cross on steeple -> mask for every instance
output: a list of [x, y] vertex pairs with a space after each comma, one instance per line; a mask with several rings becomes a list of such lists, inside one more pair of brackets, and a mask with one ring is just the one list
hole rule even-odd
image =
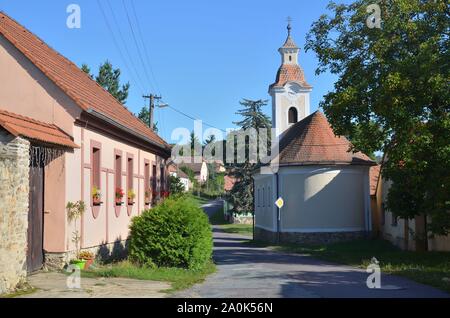
[[292, 19], [289, 15], [287, 18], [288, 26], [287, 24], [288, 36], [290, 36], [291, 30], [291, 25]]

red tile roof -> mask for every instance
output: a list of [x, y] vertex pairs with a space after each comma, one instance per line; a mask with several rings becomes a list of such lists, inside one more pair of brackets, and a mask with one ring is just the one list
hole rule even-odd
[[225, 175], [224, 178], [224, 190], [226, 191], [230, 191], [233, 187], [236, 181], [236, 178], [231, 176]]
[[381, 169], [381, 165], [371, 166], [369, 173], [370, 183], [370, 195], [376, 195], [377, 186], [379, 181]]
[[0, 11], [0, 33], [9, 41], [51, 80], [71, 98], [76, 102], [79, 107], [86, 111], [91, 109], [103, 115], [133, 131], [142, 137], [147, 138], [167, 149], [168, 144], [129, 111], [110, 94], [99, 85], [73, 63], [50, 47], [35, 35], [22, 26], [4, 13]]
[[282, 47], [283, 48], [294, 48], [294, 49], [298, 48], [298, 47], [290, 35], [289, 34], [285, 42]]
[[321, 112], [317, 111], [291, 126], [284, 134], [280, 140], [279, 145], [279, 161], [280, 165], [306, 165], [329, 164], [345, 164], [376, 165], [368, 156], [360, 152], [355, 153], [349, 152], [351, 144], [344, 136], [339, 137], [335, 135], [326, 117]]
[[269, 88], [270, 89], [273, 87], [282, 87], [288, 82], [298, 82], [302, 87], [309, 88], [313, 87], [307, 83], [305, 79], [303, 69], [297, 64], [282, 64], [278, 70], [275, 83], [271, 84]]
[[29, 139], [62, 146], [74, 148], [80, 148], [71, 139], [71, 138], [56, 126], [52, 124], [45, 123], [23, 116], [15, 114], [2, 110], [0, 110], [0, 126], [2, 127], [14, 136], [21, 136]]

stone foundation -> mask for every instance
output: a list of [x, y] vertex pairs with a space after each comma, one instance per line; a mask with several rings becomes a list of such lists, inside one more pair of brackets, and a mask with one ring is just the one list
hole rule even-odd
[[[306, 244], [310, 245], [317, 244], [325, 244], [348, 241], [365, 238], [369, 238], [367, 232], [361, 231], [355, 232], [314, 232], [310, 233], [288, 232], [280, 232], [280, 243], [285, 243]], [[258, 240], [271, 243], [277, 243], [277, 233], [270, 231], [257, 227], [255, 227], [255, 239]]]
[[27, 245], [28, 215], [29, 193], [29, 142], [19, 137], [15, 137], [0, 128], [0, 241], [0, 294], [13, 291], [17, 286], [25, 281], [26, 275]]
[[[128, 240], [124, 240], [122, 241], [115, 241], [115, 242], [93, 247], [80, 249], [82, 251], [88, 251], [95, 255], [95, 261], [106, 262], [116, 260], [120, 260], [126, 258], [128, 253]], [[58, 253], [45, 252], [45, 263], [44, 265], [47, 270], [58, 270], [62, 269], [72, 260], [76, 258], [76, 250]]]

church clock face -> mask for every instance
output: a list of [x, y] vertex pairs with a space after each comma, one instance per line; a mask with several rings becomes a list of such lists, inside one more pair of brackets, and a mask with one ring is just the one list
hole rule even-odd
[[298, 85], [294, 84], [289, 84], [287, 87], [287, 92], [289, 97], [291, 98], [295, 98], [300, 91], [300, 89]]

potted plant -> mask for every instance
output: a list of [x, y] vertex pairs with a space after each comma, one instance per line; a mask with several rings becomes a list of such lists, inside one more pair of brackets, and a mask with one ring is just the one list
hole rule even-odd
[[78, 258], [85, 261], [84, 268], [84, 269], [88, 269], [92, 264], [94, 260], [94, 255], [92, 252], [88, 251], [82, 251], [81, 253], [80, 251]]
[[136, 195], [135, 194], [133, 189], [129, 189], [127, 193], [128, 203], [128, 205], [133, 205], [134, 203], [134, 199]]
[[124, 204], [123, 203], [124, 192], [122, 188], [116, 188], [115, 193], [115, 201], [116, 205], [120, 206], [120, 205]]
[[93, 186], [92, 189], [92, 195], [93, 205], [100, 205], [102, 203], [101, 200], [101, 194], [100, 190], [97, 186]]
[[148, 188], [145, 192], [144, 194], [145, 198], [145, 205], [150, 205], [151, 201], [151, 196], [152, 192], [150, 188]]
[[80, 241], [81, 237], [77, 227], [77, 220], [84, 214], [85, 210], [85, 205], [84, 201], [77, 201], [76, 203], [70, 202], [67, 203], [66, 207], [69, 223], [73, 221], [75, 226], [75, 231], [73, 231], [72, 241], [76, 247], [76, 259], [72, 260], [70, 263], [76, 266], [81, 269], [85, 269], [84, 268], [86, 261], [80, 258], [80, 248], [81, 250]]

